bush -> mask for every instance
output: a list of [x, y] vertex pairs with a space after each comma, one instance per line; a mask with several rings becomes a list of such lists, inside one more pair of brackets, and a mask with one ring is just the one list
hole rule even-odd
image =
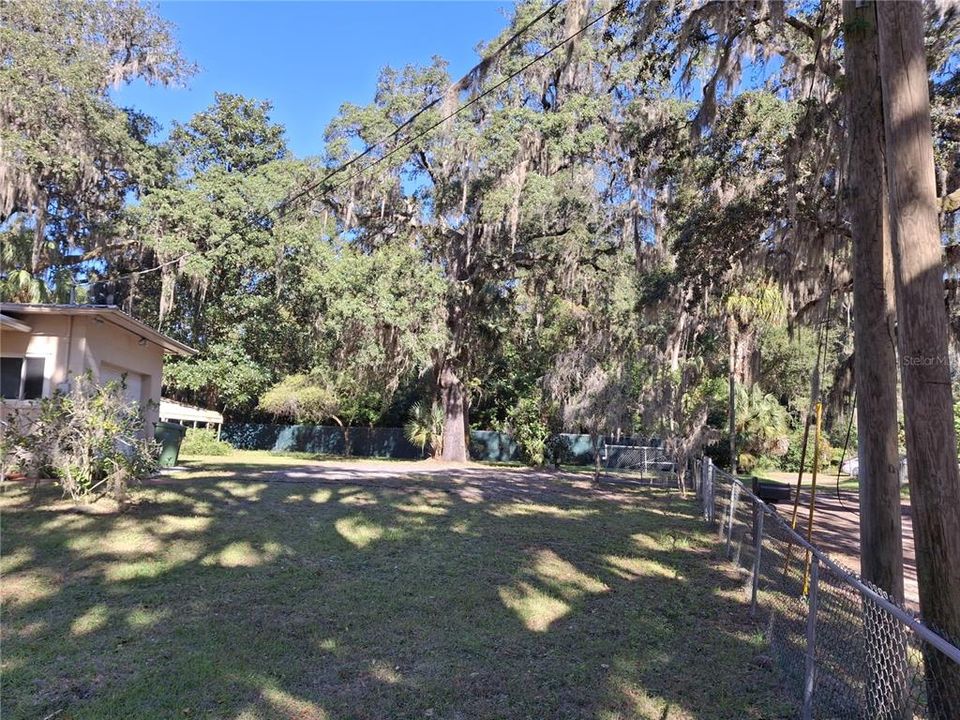
[[715, 466], [728, 470], [730, 463], [730, 455], [729, 442], [727, 437], [722, 436], [718, 440], [705, 446], [703, 450], [705, 456], [710, 458]]
[[772, 471], [776, 471], [780, 469], [780, 458], [777, 458], [764, 455], [757, 458], [755, 463], [751, 471], [753, 474]]
[[182, 455], [210, 455], [215, 456], [228, 455], [234, 451], [234, 447], [229, 443], [217, 439], [216, 433], [213, 429], [201, 428], [187, 428], [186, 434], [182, 442], [180, 451]]
[[545, 445], [545, 456], [547, 460], [557, 468], [564, 464], [572, 463], [573, 455], [570, 439], [559, 433], [553, 433], [547, 439]]
[[752, 473], [757, 468], [758, 462], [758, 458], [750, 453], [745, 452], [743, 453], [739, 453], [738, 458], [738, 467], [739, 471], [748, 474]]
[[[782, 458], [780, 466], [783, 471], [798, 472], [800, 468], [800, 461], [803, 445], [803, 432], [801, 428], [791, 436], [788, 452]], [[821, 435], [820, 443], [819, 470], [824, 470], [829, 466], [833, 457], [833, 449], [825, 435]], [[812, 469], [814, 449], [813, 429], [811, 426], [809, 437], [804, 472], [808, 472]]]
[[528, 464], [539, 466], [544, 465], [547, 446], [547, 441], [551, 433], [540, 402], [534, 398], [521, 398], [517, 404], [509, 413], [508, 420], [510, 428], [520, 450], [523, 458]]
[[18, 417], [11, 422], [12, 427], [27, 427], [25, 432], [10, 431], [5, 454], [13, 455], [15, 464], [29, 475], [54, 477], [74, 501], [89, 500], [99, 489], [99, 494], [111, 493], [118, 502], [124, 501], [130, 484], [157, 471], [158, 445], [154, 440], [145, 438], [143, 421], [138, 404], [125, 399], [125, 383], [115, 380], [99, 386], [88, 372], [72, 378], [67, 391], [59, 391], [49, 398], [41, 400], [39, 416], [31, 423], [22, 423]]

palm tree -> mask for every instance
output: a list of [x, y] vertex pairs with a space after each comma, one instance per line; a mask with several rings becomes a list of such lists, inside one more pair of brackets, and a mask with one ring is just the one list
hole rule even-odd
[[757, 384], [748, 389], [743, 386], [736, 387], [735, 409], [737, 421], [735, 431], [742, 442], [743, 450], [756, 456], [765, 455], [784, 455], [788, 449], [787, 436], [789, 432], [789, 414], [774, 395], [766, 392]]
[[405, 434], [410, 441], [421, 448], [422, 453], [429, 444], [433, 458], [439, 458], [442, 452], [442, 447], [444, 416], [443, 409], [439, 404], [433, 404], [428, 407], [423, 402], [417, 402], [411, 408], [409, 418], [404, 427]]
[[737, 426], [737, 388], [738, 382], [746, 385], [749, 390], [754, 386], [753, 357], [758, 327], [765, 323], [771, 324], [782, 322], [785, 310], [782, 292], [775, 283], [769, 281], [760, 283], [748, 283], [740, 290], [735, 290], [728, 296], [725, 306], [729, 339], [729, 388], [728, 401], [729, 421], [728, 428], [729, 434], [731, 473], [737, 473], [737, 450], [736, 446]]

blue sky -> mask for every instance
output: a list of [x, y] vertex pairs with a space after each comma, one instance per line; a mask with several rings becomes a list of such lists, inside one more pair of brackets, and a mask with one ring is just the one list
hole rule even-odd
[[343, 102], [366, 103], [372, 99], [379, 70], [386, 65], [425, 64], [436, 54], [449, 60], [451, 76], [458, 77], [478, 61], [475, 49], [479, 42], [491, 40], [508, 23], [505, 14], [513, 3], [495, 1], [450, 1], [442, 2], [160, 2], [159, 14], [176, 25], [176, 34], [185, 57], [201, 66], [186, 88], [149, 87], [139, 81], [114, 92], [116, 102], [148, 113], [162, 124], [164, 137], [174, 119], [183, 122], [212, 103], [215, 91], [231, 92], [274, 102], [273, 118], [286, 127], [289, 146], [299, 157], [322, 152], [324, 128]]

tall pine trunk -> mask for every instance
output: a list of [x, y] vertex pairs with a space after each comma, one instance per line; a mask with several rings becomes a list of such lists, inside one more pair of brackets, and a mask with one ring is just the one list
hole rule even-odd
[[[895, 339], [895, 299], [889, 217], [886, 196], [883, 109], [879, 70], [875, 3], [843, 2], [847, 125], [849, 152], [848, 204], [853, 238], [854, 368], [857, 396], [861, 565], [861, 575], [899, 601], [903, 600], [903, 562], [897, 412], [897, 373]], [[870, 660], [870, 717], [881, 719], [902, 717], [905, 656], [878, 642], [867, 655]], [[867, 620], [870, 640], [884, 638], [868, 612]]]
[[901, 601], [903, 594], [901, 506], [898, 466], [897, 383], [895, 324], [895, 297], [885, 177], [883, 112], [876, 42], [876, 10], [874, 2], [863, 4], [847, 0], [843, 3], [847, 100], [847, 131], [850, 139], [849, 202], [853, 241], [853, 265], [855, 376], [858, 401], [858, 434], [860, 493], [861, 568], [862, 576]]
[[[960, 468], [958, 470], [948, 349], [948, 329], [944, 298], [943, 268], [938, 217], [924, 35], [923, 5], [915, 2], [881, 2], [877, 7], [879, 46], [885, 126], [887, 168], [897, 302], [898, 331], [908, 463], [921, 611], [924, 619], [956, 641], [960, 638]], [[955, 717], [960, 710], [960, 668], [929, 647], [924, 651], [931, 716], [938, 718]]]

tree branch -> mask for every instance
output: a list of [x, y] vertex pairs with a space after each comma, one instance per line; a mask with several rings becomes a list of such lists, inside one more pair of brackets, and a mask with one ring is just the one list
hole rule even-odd
[[953, 212], [960, 209], [960, 187], [956, 188], [956, 189], [940, 198], [940, 212], [945, 214]]

